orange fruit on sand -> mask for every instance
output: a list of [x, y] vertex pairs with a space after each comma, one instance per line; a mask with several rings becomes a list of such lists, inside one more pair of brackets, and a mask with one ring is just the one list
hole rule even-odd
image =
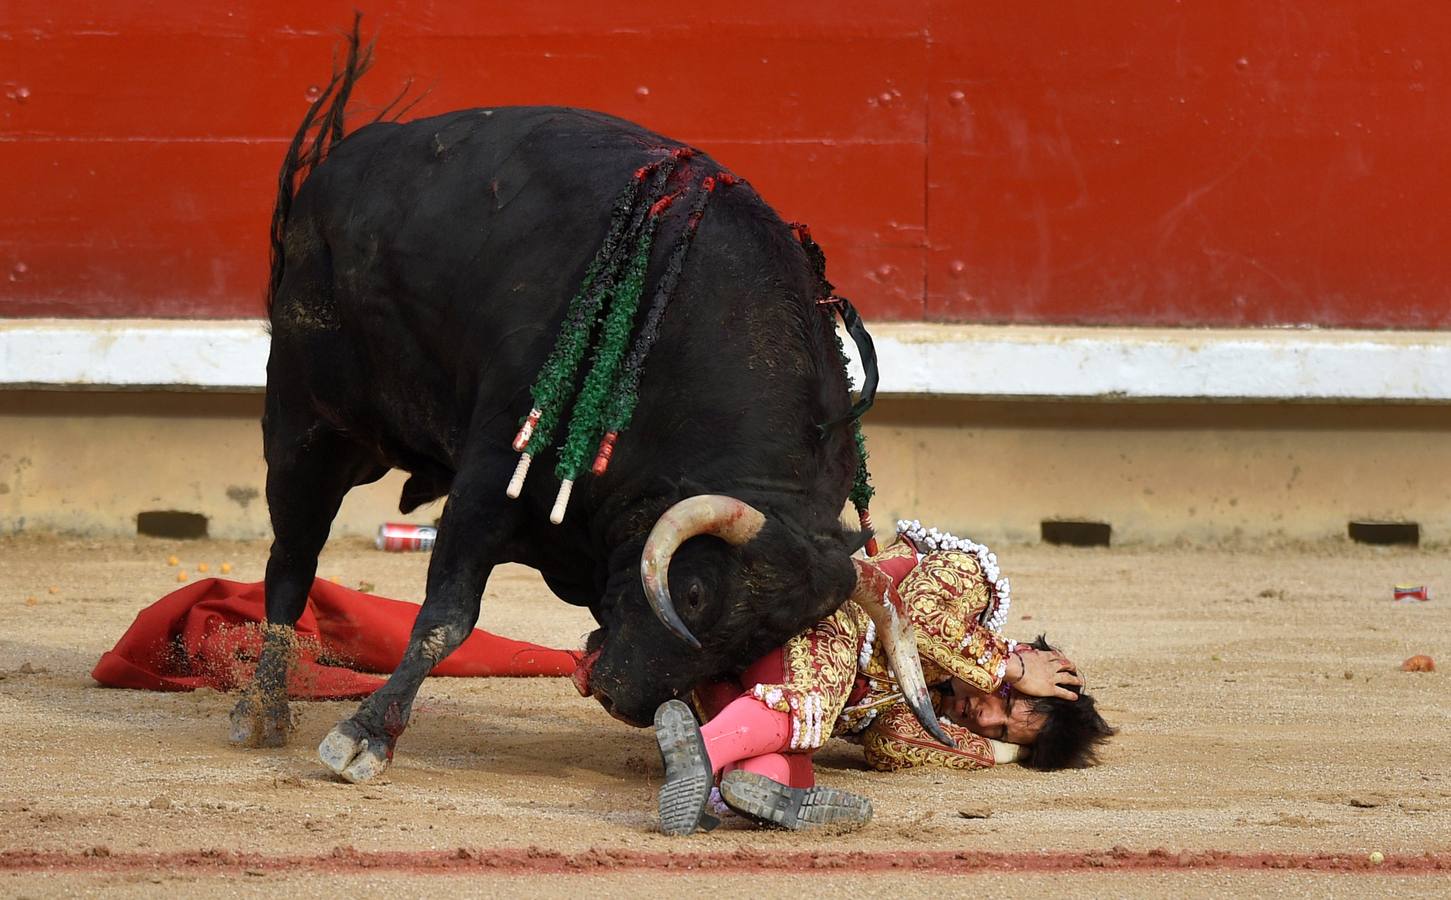
[[59, 593], [59, 587], [53, 585], [48, 588], [48, 593], [53, 595]]
[[186, 571], [182, 570], [177, 573], [176, 580], [179, 582], [184, 582], [188, 580], [188, 575]]
[[204, 562], [197, 564], [197, 570], [200, 572], [208, 572], [209, 568], [208, 564]]
[[231, 562], [223, 562], [220, 566], [220, 572], [223, 574], [227, 574], [231, 572], [233, 568]]
[[26, 596], [25, 604], [32, 607], [37, 605], [38, 601], [36, 597], [32, 596]]
[[167, 564], [171, 566], [175, 566], [179, 564], [179, 559], [176, 555], [172, 555], [167, 558]]
[[1415, 655], [1406, 659], [1401, 666], [1401, 670], [1409, 672], [1435, 672], [1435, 665], [1433, 659], [1426, 655]]

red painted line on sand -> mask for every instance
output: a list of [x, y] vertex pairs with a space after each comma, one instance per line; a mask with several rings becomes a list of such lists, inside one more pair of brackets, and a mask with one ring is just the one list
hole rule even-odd
[[342, 847], [320, 855], [289, 855], [202, 850], [161, 853], [117, 852], [99, 846], [85, 851], [0, 851], [0, 871], [23, 872], [47, 871], [100, 872], [139, 871], [184, 871], [198, 875], [285, 872], [440, 874], [598, 874], [640, 871], [754, 873], [902, 872], [943, 873], [1234, 870], [1288, 870], [1356, 874], [1417, 875], [1451, 873], [1451, 852], [1387, 855], [1380, 864], [1361, 854], [1255, 853], [1205, 850], [1189, 851], [1107, 849], [1103, 850], [1042, 852], [912, 851], [771, 851], [748, 847], [727, 851], [646, 852], [614, 848], [595, 848], [573, 853], [537, 848], [462, 848], [452, 851], [361, 851]]

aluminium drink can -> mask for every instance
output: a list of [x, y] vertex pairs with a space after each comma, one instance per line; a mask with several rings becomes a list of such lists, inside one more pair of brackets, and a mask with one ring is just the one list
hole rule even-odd
[[1430, 591], [1427, 585], [1407, 584], [1395, 584], [1393, 588], [1393, 599], [1404, 602], [1415, 601], [1430, 601]]
[[379, 527], [375, 543], [378, 549], [388, 551], [429, 551], [434, 545], [438, 531], [434, 527], [400, 523], [385, 523]]

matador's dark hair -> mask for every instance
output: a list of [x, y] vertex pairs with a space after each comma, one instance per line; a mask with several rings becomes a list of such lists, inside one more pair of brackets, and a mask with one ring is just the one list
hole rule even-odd
[[[1029, 755], [1022, 765], [1044, 771], [1071, 768], [1084, 768], [1098, 763], [1098, 750], [1116, 731], [1097, 712], [1094, 698], [1086, 693], [1079, 693], [1076, 701], [1055, 697], [1029, 698], [1035, 711], [1044, 715], [1046, 720], [1034, 743], [1027, 748]], [[1046, 641], [1045, 635], [1040, 634], [1030, 645], [1039, 651], [1051, 651], [1056, 649]]]

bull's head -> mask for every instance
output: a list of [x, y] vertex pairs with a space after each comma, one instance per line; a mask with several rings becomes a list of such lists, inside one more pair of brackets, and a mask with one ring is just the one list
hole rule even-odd
[[911, 630], [887, 600], [879, 572], [851, 558], [858, 538], [839, 528], [829, 533], [808, 533], [792, 523], [766, 515], [737, 498], [704, 494], [675, 503], [655, 524], [638, 558], [638, 579], [614, 570], [598, 615], [603, 627], [591, 636], [577, 683], [618, 718], [636, 725], [648, 723], [660, 702], [684, 695], [703, 680], [725, 673], [734, 673], [836, 610], [849, 597], [871, 615], [903, 692], [925, 727], [947, 744], [930, 705]]

